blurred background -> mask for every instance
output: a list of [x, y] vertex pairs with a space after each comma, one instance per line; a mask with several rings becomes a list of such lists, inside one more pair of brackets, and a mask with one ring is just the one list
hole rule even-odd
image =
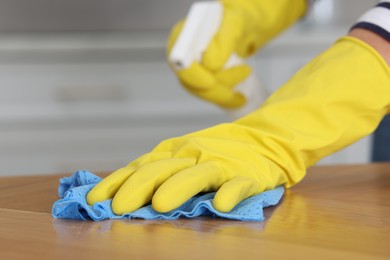
[[[222, 111], [191, 96], [182, 89], [168, 67], [165, 57], [165, 45], [171, 27], [186, 14], [193, 0], [166, 0], [162, 1], [136, 0], [0, 0], [0, 175], [12, 175], [70, 173], [78, 169], [87, 169], [91, 171], [111, 171], [123, 166], [140, 155], [150, 150], [162, 140], [230, 120]], [[309, 60], [347, 32], [349, 28], [364, 11], [376, 4], [376, 0], [318, 0], [305, 18], [262, 50], [250, 61], [258, 75], [269, 90], [275, 90]], [[361, 163], [370, 161], [371, 137], [367, 137], [346, 149], [323, 160], [320, 164], [335, 163]]]

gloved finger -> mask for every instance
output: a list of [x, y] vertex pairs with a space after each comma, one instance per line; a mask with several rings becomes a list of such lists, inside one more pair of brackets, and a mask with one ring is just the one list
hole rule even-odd
[[244, 177], [235, 177], [222, 185], [220, 189], [217, 192], [214, 198], [213, 203], [214, 208], [221, 212], [229, 212], [239, 203], [247, 198], [259, 193], [263, 191], [264, 187], [263, 187], [256, 181], [250, 178]]
[[213, 71], [220, 70], [224, 65], [227, 61], [231, 55], [236, 49], [239, 42], [241, 38], [242, 29], [242, 21], [236, 11], [224, 7], [224, 11], [222, 21], [218, 31], [214, 36], [203, 56], [202, 63], [205, 67]]
[[240, 65], [219, 72], [215, 75], [197, 63], [193, 62], [189, 69], [182, 70], [178, 72], [179, 79], [189, 92], [199, 97], [226, 108], [236, 108], [242, 106], [246, 101], [245, 97], [240, 93], [236, 92], [231, 88], [246, 78], [251, 72], [251, 68], [246, 65]]
[[151, 201], [153, 195], [163, 182], [164, 182], [170, 177], [178, 172], [195, 164], [197, 160], [194, 158], [170, 158], [145, 164], [142, 166], [120, 187], [112, 201], [112, 209], [115, 214], [120, 215], [127, 212], [131, 212], [143, 206]]
[[126, 180], [137, 168], [131, 167], [124, 167], [115, 171], [108, 176], [100, 182], [88, 193], [86, 198], [89, 205], [93, 205], [97, 202], [103, 201], [109, 199], [113, 197], [119, 188]]
[[179, 36], [182, 29], [184, 25], [185, 21], [184, 19], [183, 19], [176, 23], [172, 29], [170, 34], [168, 38], [167, 45], [167, 56], [168, 56], [172, 49], [176, 41]]
[[196, 62], [193, 62], [189, 68], [181, 70], [177, 72], [178, 77], [182, 84], [188, 88], [197, 89], [208, 89], [213, 87], [216, 83], [216, 79], [215, 75], [203, 67], [203, 66]]
[[132, 162], [127, 166], [119, 169], [115, 171], [105, 178], [100, 182], [88, 193], [86, 198], [89, 205], [93, 205], [94, 203], [102, 201], [113, 198], [116, 193], [124, 182], [135, 172], [137, 168], [149, 161], [159, 160], [170, 157], [170, 153], [159, 152], [161, 153], [149, 153], [142, 156]]
[[219, 71], [216, 75], [216, 77], [217, 81], [221, 83], [226, 85], [228, 87], [234, 87], [248, 77], [252, 72], [252, 70], [250, 66], [243, 64], [244, 65], [239, 65], [231, 68]]
[[216, 191], [223, 183], [227, 181], [225, 175], [221, 173], [222, 168], [214, 162], [205, 162], [207, 163], [198, 164], [192, 167], [182, 170], [164, 182], [155, 193], [152, 200], [152, 206], [156, 211], [164, 213], [164, 212], [168, 212], [179, 207], [189, 199], [200, 192], [205, 191]]
[[211, 88], [202, 90], [194, 89], [188, 89], [189, 92], [202, 98], [220, 106], [226, 108], [236, 108], [240, 107], [245, 104], [246, 98], [239, 92], [233, 90], [225, 85], [217, 84]]

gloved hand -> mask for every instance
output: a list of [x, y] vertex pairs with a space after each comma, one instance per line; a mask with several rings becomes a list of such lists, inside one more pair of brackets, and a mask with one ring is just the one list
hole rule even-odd
[[[241, 57], [245, 58], [251, 55], [259, 48], [272, 38], [297, 20], [305, 13], [306, 7], [306, 0], [276, 0], [272, 1], [250, 0], [221, 0], [224, 12], [221, 25], [219, 30], [214, 37], [204, 55], [201, 63], [194, 62], [188, 69], [178, 71], [174, 71], [182, 85], [191, 93], [208, 101], [218, 105], [224, 108], [237, 108], [245, 105], [245, 97], [241, 94], [234, 91], [234, 87], [248, 76], [251, 72], [251, 68], [246, 65], [241, 65], [228, 69], [223, 68], [232, 53], [236, 53]], [[168, 43], [168, 56], [182, 28], [185, 21], [181, 21], [172, 30]]]
[[[167, 212], [178, 207], [197, 193], [219, 190], [214, 201], [214, 205], [217, 210], [224, 212], [228, 212], [240, 201], [248, 197], [287, 182], [280, 168], [274, 162], [260, 153], [258, 148], [245, 130], [232, 124], [223, 124], [218, 126], [184, 136], [167, 140], [161, 143], [150, 153], [145, 155], [109, 176], [88, 194], [88, 203], [92, 204], [115, 196], [112, 207], [114, 213], [120, 214], [138, 209], [153, 199], [153, 208], [160, 212]], [[269, 175], [270, 170], [277, 174]]]
[[108, 199], [113, 197], [112, 208], [116, 214], [132, 211], [150, 202], [156, 211], [166, 212], [174, 209], [199, 192], [217, 191], [213, 204], [216, 209], [222, 211], [229, 211], [242, 200], [250, 196], [283, 184], [289, 187], [300, 181], [304, 177], [306, 169], [322, 158], [350, 144], [373, 131], [386, 113], [390, 113], [390, 71], [384, 60], [373, 48], [356, 38], [344, 37], [298, 72], [293, 78], [271, 96], [258, 110], [235, 122], [221, 125], [162, 142], [152, 151], [110, 175], [89, 192], [87, 199], [89, 204]]

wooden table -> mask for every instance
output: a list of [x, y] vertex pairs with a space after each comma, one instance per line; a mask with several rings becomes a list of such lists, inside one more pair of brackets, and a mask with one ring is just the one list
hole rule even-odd
[[9, 177], [0, 178], [0, 259], [137, 259], [324, 259], [390, 259], [390, 164], [372, 164], [370, 165], [316, 167], [311, 169], [305, 180], [287, 192], [279, 205], [265, 210], [266, 221], [259, 223], [202, 218], [171, 221], [147, 221], [143, 220], [90, 222], [52, 219], [50, 211], [53, 203], [57, 198], [56, 190], [59, 176]]

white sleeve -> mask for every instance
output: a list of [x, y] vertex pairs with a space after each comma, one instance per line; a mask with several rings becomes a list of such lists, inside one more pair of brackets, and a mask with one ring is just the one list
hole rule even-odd
[[390, 42], [390, 0], [381, 1], [373, 8], [361, 16], [358, 20], [355, 25], [353, 25], [351, 29], [357, 28], [361, 28], [369, 30], [379, 35]]

